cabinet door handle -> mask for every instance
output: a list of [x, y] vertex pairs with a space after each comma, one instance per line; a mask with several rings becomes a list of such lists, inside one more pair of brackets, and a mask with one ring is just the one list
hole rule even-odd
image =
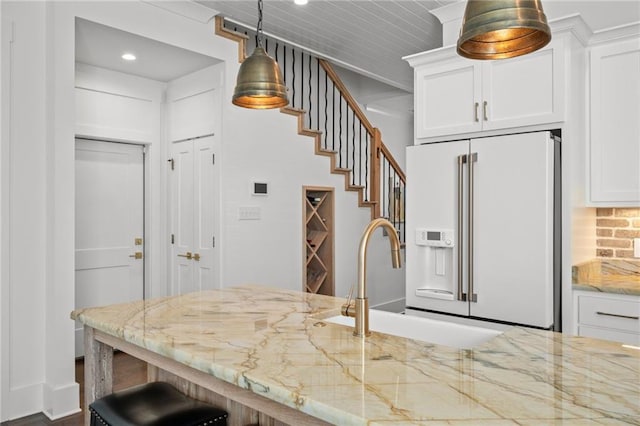
[[179, 254], [176, 256], [180, 257], [184, 257], [190, 260], [191, 258], [192, 260], [192, 253], [190, 252], [186, 252], [186, 254]]
[[489, 102], [485, 101], [483, 103], [483, 110], [484, 120], [487, 121], [488, 121], [488, 116], [487, 107], [488, 103]]
[[200, 261], [201, 256], [199, 255], [201, 254], [195, 253], [193, 255], [193, 259], [196, 261]]
[[630, 319], [635, 320], [639, 320], [640, 318], [639, 316], [632, 316], [617, 314], [610, 313], [598, 311], [597, 310], [596, 314], [604, 316], [608, 316], [622, 318]]
[[479, 120], [478, 112], [479, 104], [478, 102], [475, 102], [475, 112], [474, 114], [475, 122], [478, 122]]

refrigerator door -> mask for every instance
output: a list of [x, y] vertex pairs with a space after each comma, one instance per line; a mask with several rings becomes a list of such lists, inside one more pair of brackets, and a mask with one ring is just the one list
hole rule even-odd
[[553, 324], [553, 197], [554, 186], [553, 173], [554, 149], [553, 142], [548, 132], [538, 132], [510, 136], [492, 137], [470, 141], [471, 153], [477, 153], [477, 161], [474, 165], [474, 196], [471, 221], [473, 236], [473, 287], [478, 299], [470, 304], [470, 316], [486, 318], [546, 328]]
[[[464, 230], [458, 231], [459, 184], [466, 182], [466, 164], [457, 164], [460, 156], [466, 157], [469, 151], [469, 141], [450, 142], [412, 146], [407, 149], [407, 193], [406, 220], [407, 225], [406, 254], [406, 305], [413, 307], [461, 315], [469, 315], [469, 304], [458, 297], [460, 293], [467, 293], [463, 281], [459, 280], [458, 265], [459, 260], [464, 263], [466, 259], [458, 257], [465, 245], [464, 241], [459, 245], [458, 236], [464, 237]], [[467, 275], [465, 267], [461, 279]]]

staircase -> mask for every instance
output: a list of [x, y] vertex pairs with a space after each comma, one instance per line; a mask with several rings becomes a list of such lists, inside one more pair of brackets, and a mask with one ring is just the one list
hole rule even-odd
[[[279, 63], [291, 103], [280, 112], [298, 117], [298, 134], [315, 138], [315, 154], [329, 157], [331, 173], [344, 175], [345, 190], [358, 192], [359, 206], [371, 209], [371, 218], [385, 217], [395, 226], [403, 244], [405, 239], [404, 209], [406, 176], [383, 142], [381, 132], [371, 124], [349, 92], [329, 62], [265, 36], [263, 48]], [[255, 34], [243, 29], [241, 33], [235, 26], [217, 15], [215, 23], [215, 34], [238, 42], [238, 58], [241, 63], [246, 57], [246, 53], [255, 47]]]

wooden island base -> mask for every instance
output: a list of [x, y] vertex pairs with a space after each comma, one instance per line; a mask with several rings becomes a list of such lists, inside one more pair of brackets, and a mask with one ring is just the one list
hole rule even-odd
[[[228, 426], [237, 426], [259, 425], [264, 426], [303, 425], [328, 425], [328, 423], [254, 393], [168, 358], [85, 325], [85, 403], [86, 408], [96, 399], [112, 393], [112, 371], [113, 349], [119, 350], [148, 363], [148, 381], [167, 381], [187, 395], [196, 399], [208, 402], [229, 412]], [[86, 409], [85, 424], [90, 425], [90, 412]]]

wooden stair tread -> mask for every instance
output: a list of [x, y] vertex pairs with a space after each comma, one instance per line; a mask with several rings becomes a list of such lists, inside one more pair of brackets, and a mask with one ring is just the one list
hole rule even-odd
[[295, 115], [306, 114], [306, 111], [302, 109], [290, 107], [287, 106], [280, 109], [281, 112], [286, 113], [291, 115]]
[[300, 131], [306, 134], [321, 135], [323, 132], [319, 130], [317, 130], [306, 128], [304, 128]]

